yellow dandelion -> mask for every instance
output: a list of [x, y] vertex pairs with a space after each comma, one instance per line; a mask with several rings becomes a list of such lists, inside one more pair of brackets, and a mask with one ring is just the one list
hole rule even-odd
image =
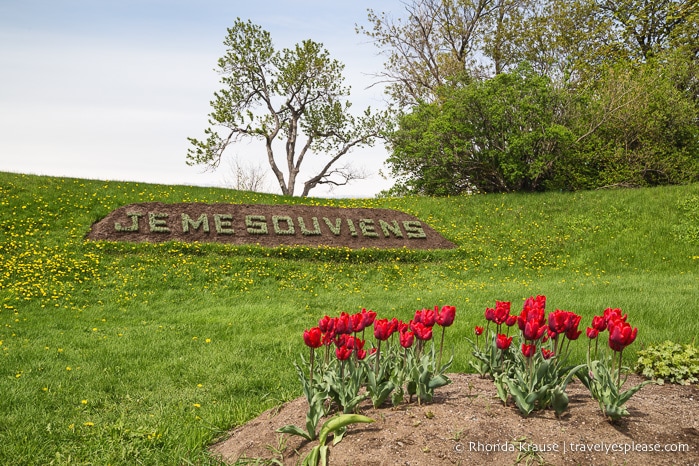
[[211, 339], [209, 338], [208, 337], [205, 341], [205, 343], [211, 343]]
[[196, 408], [201, 408], [201, 405], [199, 403], [195, 403], [192, 405]]
[[66, 369], [67, 371], [71, 371], [73, 369], [69, 366], [67, 366]]
[[84, 400], [81, 400], [81, 404], [86, 405], [88, 404], [88, 401], [86, 399], [82, 399]]
[[87, 423], [86, 421], [83, 425], [87, 427], [91, 427], [94, 426], [94, 423], [89, 421]]

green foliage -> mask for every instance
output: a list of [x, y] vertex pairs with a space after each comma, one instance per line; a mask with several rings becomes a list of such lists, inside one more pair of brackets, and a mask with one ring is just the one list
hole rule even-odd
[[347, 426], [354, 423], [372, 423], [374, 420], [365, 416], [354, 414], [339, 414], [325, 422], [320, 432], [318, 445], [314, 446], [307, 456], [303, 459], [302, 466], [309, 466], [327, 466], [327, 456], [328, 448], [326, 444], [327, 438], [330, 434], [334, 434], [334, 439], [333, 444], [338, 443], [341, 439]]
[[678, 184], [697, 181], [699, 169], [699, 128], [696, 123], [699, 110], [690, 93], [678, 87], [672, 69], [680, 64], [675, 59], [655, 60], [639, 65], [629, 62], [620, 62], [599, 71], [600, 76], [579, 101], [583, 108], [576, 110], [576, 118], [572, 119], [570, 127], [577, 137], [576, 144], [571, 148], [573, 164], [564, 167], [571, 188], [592, 188], [608, 186], [651, 186], [665, 184]]
[[437, 367], [435, 355], [435, 348], [432, 344], [429, 350], [421, 351], [408, 351], [406, 364], [407, 372], [405, 376], [407, 383], [407, 392], [410, 397], [416, 396], [418, 400], [418, 404], [423, 401], [427, 402], [431, 402], [434, 396], [434, 390], [451, 383], [450, 379], [444, 374], [453, 363], [453, 357], [446, 363], [440, 367]]
[[677, 73], [672, 70], [683, 60], [677, 57], [668, 57], [637, 66], [630, 62], [622, 62], [598, 71], [596, 82], [586, 87], [560, 88], [525, 64], [515, 70], [484, 81], [474, 81], [462, 87], [439, 89], [437, 101], [416, 106], [399, 120], [398, 128], [390, 138], [392, 153], [387, 162], [392, 174], [398, 181], [391, 194], [453, 195], [466, 192], [494, 192], [586, 189], [615, 186], [649, 186], [696, 182], [699, 178], [699, 109], [691, 92], [678, 88]]
[[[216, 169], [228, 145], [244, 139], [257, 139], [265, 143], [267, 159], [284, 195], [294, 195], [297, 176], [307, 151], [330, 153], [329, 159], [318, 173], [305, 182], [302, 196], [307, 196], [310, 190], [322, 183], [343, 184], [354, 176], [351, 172], [335, 166], [337, 161], [355, 147], [371, 145], [387, 122], [384, 114], [373, 114], [368, 107], [358, 118], [349, 114], [350, 102], [345, 100], [350, 90], [343, 85], [343, 64], [332, 58], [322, 44], [307, 39], [289, 49], [274, 50], [270, 33], [252, 23], [238, 18], [228, 32], [224, 42], [226, 53], [218, 62], [223, 89], [215, 93], [209, 120], [210, 127], [204, 131], [205, 139], [187, 138], [191, 144], [185, 161], [191, 165], [202, 164]], [[276, 160], [274, 151], [275, 141], [284, 138], [286, 152], [283, 160]], [[285, 173], [280, 167], [288, 167]]]
[[625, 382], [625, 378], [619, 383], [619, 374], [622, 370], [622, 366], [611, 370], [609, 362], [605, 358], [597, 360], [592, 360], [587, 366], [587, 371], [581, 371], [577, 374], [580, 380], [590, 392], [592, 396], [599, 404], [601, 410], [610, 420], [615, 421], [629, 414], [624, 405], [631, 397], [643, 387], [653, 381], [646, 381], [625, 390], [621, 390]]
[[[586, 320], [606, 305], [620, 306], [634, 316], [634, 325], [655, 330], [638, 335], [639, 348], [667, 340], [690, 341], [699, 333], [697, 320], [676, 318], [697, 306], [699, 251], [694, 244], [676, 240], [675, 228], [687, 218], [680, 204], [699, 195], [699, 185], [572, 193], [505, 194], [440, 198], [328, 199], [294, 198], [213, 188], [57, 178], [0, 173], [0, 369], [1, 464], [22, 464], [220, 464], [207, 454], [207, 445], [266, 410], [304, 394], [291, 361], [305, 349], [299, 335], [314, 320], [326, 314], [367, 308], [405, 320], [427, 304], [455, 304], [460, 312], [444, 343], [455, 356], [449, 371], [468, 372], [471, 347], [464, 337], [482, 322], [483, 308], [495, 298], [515, 300], [539, 291], [556, 297], [561, 308], [578, 311]], [[269, 248], [210, 244], [90, 242], [83, 239], [91, 224], [122, 205], [151, 201], [259, 204], [295, 204], [397, 209], [417, 216], [459, 246], [451, 251], [427, 251], [292, 247]], [[571, 353], [570, 362], [584, 361], [582, 349]], [[626, 350], [627, 366], [636, 362], [635, 353]]]
[[668, 340], [660, 344], [650, 346], [638, 352], [638, 359], [635, 368], [637, 373], [661, 383], [667, 382], [686, 385], [699, 382], [699, 350], [692, 344], [681, 345]]
[[373, 28], [358, 27], [389, 57], [383, 75], [389, 83], [388, 92], [401, 110], [396, 130], [389, 137], [391, 153], [387, 164], [397, 182], [386, 194], [452, 195], [467, 192], [492, 192], [591, 189], [614, 186], [633, 187], [691, 183], [699, 180], [699, 63], [696, 52], [699, 48], [699, 4], [693, 0], [602, 2], [575, 0], [501, 0], [491, 9], [485, 2], [416, 0], [405, 3], [405, 20], [369, 10], [368, 19]]
[[392, 174], [401, 181], [395, 191], [429, 195], [451, 195], [465, 192], [540, 191], [550, 177], [552, 167], [573, 138], [560, 119], [562, 95], [557, 93], [549, 80], [536, 74], [530, 67], [523, 65], [511, 73], [502, 73], [491, 80], [474, 82], [457, 89], [444, 88], [437, 103], [421, 105], [400, 120], [399, 128], [390, 139], [393, 151], [387, 162]]

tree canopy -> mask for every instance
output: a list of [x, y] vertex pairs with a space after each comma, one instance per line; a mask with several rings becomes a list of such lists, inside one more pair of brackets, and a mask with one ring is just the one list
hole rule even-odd
[[699, 2], [692, 0], [413, 0], [405, 4], [406, 19], [368, 10], [370, 27], [359, 27], [388, 57], [382, 77], [389, 83], [389, 92], [399, 110], [397, 128], [389, 138], [390, 155], [387, 164], [397, 183], [389, 193], [442, 195], [469, 192], [596, 188], [604, 186], [638, 186], [699, 181]]
[[[224, 89], [215, 93], [205, 139], [187, 138], [192, 146], [188, 151], [187, 164], [200, 164], [214, 168], [218, 166], [225, 150], [231, 145], [243, 139], [256, 139], [264, 141], [268, 163], [284, 195], [294, 195], [300, 169], [309, 155], [326, 154], [322, 168], [304, 182], [302, 195], [306, 196], [318, 184], [345, 184], [358, 175], [349, 165], [338, 166], [338, 161], [354, 148], [372, 144], [383, 130], [386, 114], [374, 113], [368, 108], [358, 116], [350, 114], [349, 88], [343, 85], [343, 64], [329, 56], [329, 52], [319, 43], [307, 39], [291, 48], [275, 50], [269, 33], [251, 22], [237, 19], [225, 38], [226, 53], [217, 63]], [[285, 156], [283, 162], [277, 159], [277, 141], [282, 141]]]

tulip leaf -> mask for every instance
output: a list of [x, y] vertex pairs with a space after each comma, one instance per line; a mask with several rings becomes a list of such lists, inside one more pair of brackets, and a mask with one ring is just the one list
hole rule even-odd
[[557, 416], [564, 412], [567, 408], [569, 403], [569, 399], [563, 388], [556, 387], [552, 392], [551, 404]]
[[435, 377], [434, 377], [430, 380], [428, 384], [428, 388], [433, 390], [434, 389], [444, 386], [452, 382], [451, 381], [446, 375], [439, 375]]
[[294, 425], [286, 425], [276, 430], [277, 433], [282, 433], [299, 436], [308, 440], [313, 440], [307, 432], [298, 427]]
[[356, 414], [342, 414], [336, 416], [325, 422], [325, 423], [321, 429], [319, 437], [319, 444], [324, 446], [328, 435], [353, 423], [371, 423], [375, 420], [365, 416]]

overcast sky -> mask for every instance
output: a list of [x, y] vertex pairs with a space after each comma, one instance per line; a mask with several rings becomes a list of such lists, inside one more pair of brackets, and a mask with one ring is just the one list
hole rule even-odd
[[[249, 19], [270, 32], [276, 48], [292, 47], [306, 38], [324, 43], [333, 58], [345, 63], [346, 84], [351, 85], [353, 109], [384, 107], [384, 96], [380, 87], [367, 88], [376, 80], [370, 75], [382, 70], [384, 59], [366, 37], [355, 34], [355, 23], [367, 25], [367, 8], [402, 16], [401, 0], [267, 0], [263, 1], [209, 0], [0, 0], [0, 171], [86, 178], [176, 184], [223, 186], [231, 177], [230, 164], [224, 161], [216, 172], [203, 173], [201, 167], [186, 166], [187, 137], [202, 138], [213, 93], [220, 88], [216, 62], [224, 53], [223, 39], [237, 17]], [[374, 147], [350, 153], [353, 166], [365, 169], [371, 178], [331, 192], [320, 186], [310, 195], [327, 197], [346, 196], [370, 197], [392, 184], [378, 175], [387, 154], [381, 142]], [[240, 144], [227, 150], [228, 158], [238, 158], [242, 165], [267, 167], [263, 144]], [[270, 192], [280, 193], [279, 188], [271, 174], [266, 177]], [[301, 184], [312, 173], [301, 173]]]

